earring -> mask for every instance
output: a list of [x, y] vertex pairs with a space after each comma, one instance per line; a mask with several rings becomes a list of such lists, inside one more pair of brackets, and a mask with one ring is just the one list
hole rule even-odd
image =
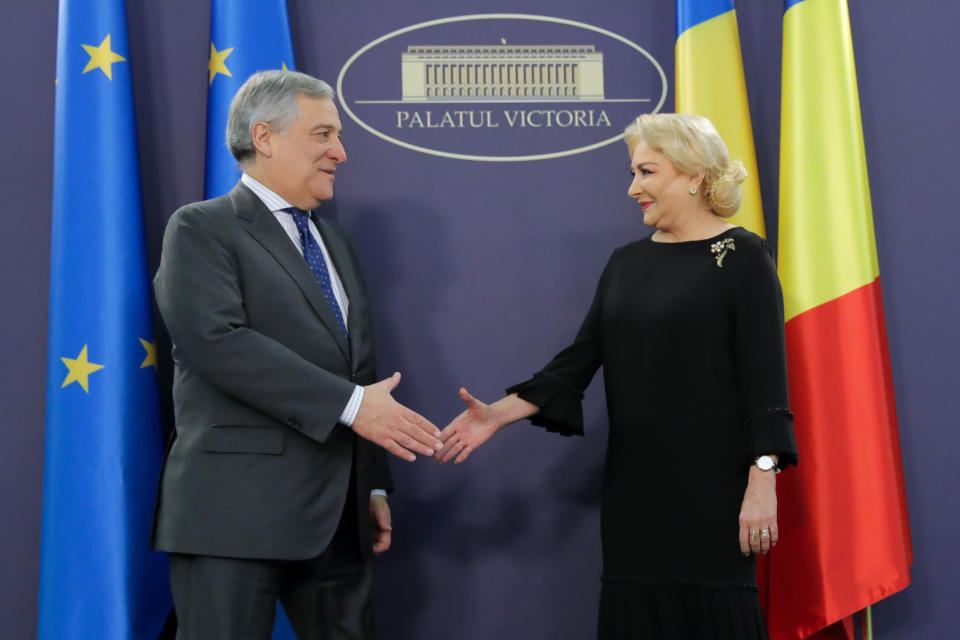
[[697, 188], [695, 187], [691, 187], [689, 191], [690, 195], [696, 195], [697, 193]]

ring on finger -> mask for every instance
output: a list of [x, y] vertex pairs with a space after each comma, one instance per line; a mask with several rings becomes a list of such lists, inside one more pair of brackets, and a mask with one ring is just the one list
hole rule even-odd
[[760, 530], [760, 536], [763, 537], [770, 537], [770, 533], [769, 529], [765, 528]]

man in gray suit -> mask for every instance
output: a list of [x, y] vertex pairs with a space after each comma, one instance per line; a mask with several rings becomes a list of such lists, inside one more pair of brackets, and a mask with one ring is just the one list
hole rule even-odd
[[442, 445], [437, 427], [390, 397], [400, 375], [376, 382], [368, 302], [350, 241], [343, 229], [311, 211], [333, 196], [334, 176], [347, 157], [340, 140], [341, 124], [329, 85], [307, 75], [286, 70], [256, 73], [239, 90], [229, 109], [227, 142], [243, 171], [240, 183], [226, 196], [184, 206], [172, 215], [165, 233], [161, 263], [155, 279], [156, 300], [173, 341], [176, 434], [165, 459], [155, 516], [153, 548], [171, 553], [171, 581], [181, 640], [269, 639], [278, 598], [299, 638], [371, 639], [370, 556], [390, 547], [391, 529], [386, 494], [392, 487], [384, 449], [412, 462], [416, 453], [429, 456]]

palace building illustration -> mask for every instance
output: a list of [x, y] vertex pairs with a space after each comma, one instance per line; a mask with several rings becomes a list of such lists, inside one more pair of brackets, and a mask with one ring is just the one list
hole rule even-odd
[[410, 46], [401, 54], [403, 102], [450, 102], [509, 101], [591, 101], [604, 99], [603, 54], [590, 45], [504, 45], [483, 46]]

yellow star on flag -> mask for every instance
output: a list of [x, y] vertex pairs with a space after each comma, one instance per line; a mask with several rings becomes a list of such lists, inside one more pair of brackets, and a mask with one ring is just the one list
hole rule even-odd
[[146, 352], [146, 355], [140, 366], [140, 369], [152, 366], [156, 369], [157, 368], [156, 345], [153, 343], [143, 339], [138, 338]]
[[68, 374], [63, 383], [61, 389], [74, 382], [79, 383], [85, 392], [89, 393], [88, 379], [90, 374], [104, 368], [104, 365], [88, 362], [87, 345], [84, 345], [80, 353], [75, 360], [61, 356], [61, 359], [68, 369]]
[[94, 69], [98, 68], [112, 81], [112, 64], [121, 61], [126, 61], [126, 59], [111, 50], [111, 36], [109, 33], [99, 46], [95, 47], [91, 45], [81, 44], [85, 51], [90, 55], [90, 59], [83, 71], [84, 74]]
[[210, 56], [208, 64], [209, 76], [209, 83], [211, 84], [218, 73], [233, 77], [225, 62], [226, 58], [233, 52], [234, 48], [225, 49], [219, 52], [211, 41], [210, 52]]

